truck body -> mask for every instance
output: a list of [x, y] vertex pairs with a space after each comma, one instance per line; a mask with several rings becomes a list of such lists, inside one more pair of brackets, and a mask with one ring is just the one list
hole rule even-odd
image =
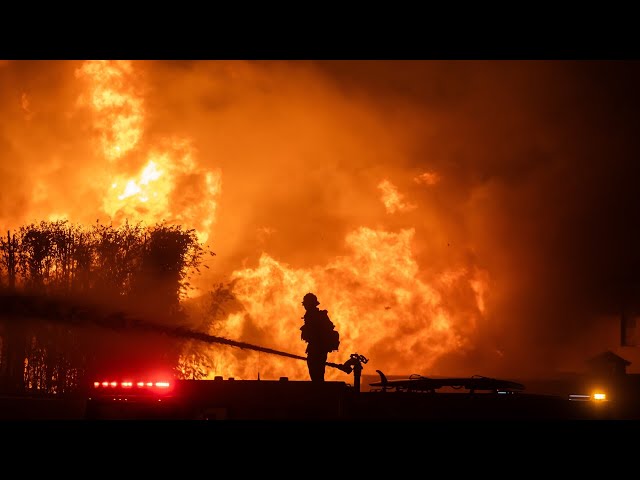
[[[368, 391], [360, 391], [349, 384], [338, 381], [315, 382], [290, 380], [285, 377], [278, 380], [241, 380], [218, 377], [212, 380], [167, 380], [106, 379], [94, 382], [87, 402], [86, 419], [248, 420], [310, 421], [380, 420], [565, 420], [607, 418], [608, 413], [606, 402], [576, 402], [567, 397], [526, 393], [518, 389], [498, 388], [447, 389], [451, 382], [438, 382], [445, 387], [436, 389], [408, 388], [373, 388]], [[473, 379], [458, 379], [464, 382]]]

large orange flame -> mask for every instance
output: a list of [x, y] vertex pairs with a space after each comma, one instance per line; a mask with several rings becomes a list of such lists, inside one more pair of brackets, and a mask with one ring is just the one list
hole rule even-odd
[[[362, 226], [348, 234], [345, 241], [351, 255], [336, 258], [326, 265], [301, 270], [287, 265], [264, 253], [256, 267], [235, 271], [231, 276], [235, 295], [245, 310], [231, 314], [214, 328], [229, 337], [303, 355], [305, 346], [299, 337], [301, 310], [299, 297], [307, 291], [316, 291], [342, 335], [341, 352], [329, 355], [339, 364], [355, 351], [371, 356], [387, 370], [425, 372], [441, 354], [463, 346], [485, 308], [484, 301], [487, 285], [486, 272], [458, 269], [456, 275], [444, 271], [440, 284], [430, 284], [421, 273], [412, 251], [415, 230], [410, 228], [395, 233]], [[192, 141], [182, 138], [167, 138], [145, 149], [142, 143], [145, 115], [139, 76], [129, 61], [111, 62], [92, 61], [84, 64], [76, 74], [88, 81], [88, 95], [81, 97], [92, 109], [103, 155], [112, 165], [113, 171], [103, 199], [104, 212], [117, 223], [127, 220], [151, 222], [165, 220], [196, 229], [204, 243], [214, 222], [221, 185], [221, 171], [199, 168]], [[287, 375], [293, 378], [307, 378], [305, 363], [265, 355], [209, 347], [212, 359], [209, 374], [249, 378]], [[417, 208], [386, 178], [378, 184], [387, 213], [408, 212]], [[461, 281], [470, 287], [478, 305], [472, 312], [456, 309], [448, 296], [460, 290]], [[440, 179], [436, 172], [426, 172], [415, 178], [416, 182], [433, 185]], [[327, 378], [340, 378], [344, 373], [328, 370]]]
[[195, 158], [195, 151], [189, 139], [179, 138], [166, 138], [142, 152], [142, 160], [126, 158], [140, 145], [144, 132], [144, 104], [137, 84], [138, 76], [130, 61], [87, 61], [75, 72], [78, 77], [88, 81], [88, 93], [80, 97], [79, 105], [88, 105], [94, 112], [95, 129], [99, 132], [100, 144], [104, 157], [114, 164], [103, 199], [103, 210], [115, 224], [127, 221], [151, 223], [165, 221], [196, 229], [200, 242], [205, 243], [215, 219], [217, 207], [217, 199], [221, 189], [221, 171], [201, 168]]
[[[311, 291], [316, 293], [341, 334], [342, 341], [340, 351], [329, 354], [329, 360], [339, 364], [348, 359], [349, 353], [359, 353], [372, 358], [372, 371], [378, 368], [399, 372], [425, 372], [442, 353], [464, 346], [468, 335], [473, 332], [484, 308], [484, 296], [488, 279], [485, 271], [469, 272], [461, 268], [456, 273], [444, 272], [434, 286], [423, 280], [412, 251], [415, 230], [408, 229], [395, 233], [361, 227], [349, 234], [345, 241], [352, 254], [337, 258], [328, 264], [308, 269], [296, 269], [279, 262], [267, 254], [263, 254], [257, 267], [234, 272], [235, 294], [245, 308], [245, 312], [230, 315], [225, 322], [225, 333], [231, 337], [254, 341], [267, 337], [271, 340], [268, 347], [303, 355], [305, 346], [299, 336], [300, 319], [304, 312], [301, 306], [302, 294]], [[212, 375], [226, 374], [246, 378], [255, 378], [259, 371], [263, 377], [286, 373], [296, 379], [307, 379], [306, 366], [278, 358], [258, 358], [258, 354], [239, 353], [216, 348], [217, 367]], [[468, 311], [459, 310], [451, 305], [455, 292], [466, 285], [476, 292], [478, 303]], [[344, 373], [328, 368], [327, 378], [344, 379]]]
[[[359, 353], [371, 359], [370, 370], [425, 374], [443, 354], [465, 348], [488, 311], [489, 273], [470, 264], [419, 261], [414, 243], [426, 243], [413, 222], [422, 209], [411, 191], [403, 191], [388, 179], [385, 170], [378, 177], [359, 177], [358, 186], [367, 183], [377, 196], [371, 201], [376, 213], [362, 218], [350, 212], [342, 253], [312, 267], [287, 263], [272, 252], [262, 251], [257, 264], [248, 267], [235, 265], [225, 274], [241, 307], [212, 324], [213, 334], [303, 356], [306, 344], [300, 340], [301, 297], [309, 291], [315, 292], [341, 334], [341, 349], [329, 355], [329, 360], [341, 364], [352, 353]], [[87, 61], [75, 70], [78, 102], [75, 109], [89, 115], [95, 158], [92, 164], [92, 178], [83, 178], [99, 194], [98, 207], [111, 222], [168, 222], [195, 229], [201, 242], [208, 242], [219, 215], [223, 168], [198, 160], [203, 146], [183, 132], [167, 134], [152, 127], [157, 121], [148, 96], [146, 64], [127, 61]], [[185, 353], [184, 362], [207, 364], [206, 375], [245, 378], [288, 376], [295, 379], [308, 379], [305, 362], [230, 347], [204, 345], [196, 353]], [[74, 206], [47, 204], [52, 182], [47, 173], [32, 181], [34, 203], [47, 206], [49, 220], [70, 218]], [[288, 141], [302, 145], [324, 126], [324, 116], [331, 119], [330, 111], [320, 111], [307, 131], [301, 125], [299, 136], [285, 135]], [[258, 217], [250, 227], [258, 232], [259, 248], [268, 248], [268, 239], [285, 231]], [[432, 187], [441, 181], [440, 173], [432, 170], [405, 176], [409, 184]], [[273, 140], [268, 132], [255, 136], [260, 160], [270, 161], [269, 155], [282, 155], [278, 146], [262, 155], [262, 146]], [[37, 103], [25, 92], [18, 101], [20, 114], [29, 121]], [[209, 91], [199, 99], [213, 110], [227, 104]], [[252, 78], [248, 65], [245, 79], [241, 70], [231, 69], [256, 90], [270, 90]], [[244, 129], [251, 117], [233, 112], [230, 118]], [[328, 368], [328, 379], [345, 379], [345, 373]], [[284, 182], [271, 187], [274, 195], [284, 198]], [[348, 173], [338, 172], [333, 180], [345, 186]], [[240, 143], [229, 134], [215, 140], [231, 144]], [[367, 110], [356, 114], [366, 126], [370, 120]], [[357, 105], [338, 106], [338, 111], [357, 111]], [[265, 117], [264, 105], [257, 100], [257, 113]], [[314, 152], [318, 145], [304, 145], [303, 152]], [[385, 224], [393, 216], [406, 224]], [[351, 155], [350, 144], [342, 138], [344, 151]], [[212, 285], [200, 284], [199, 289], [206, 291]], [[223, 125], [218, 117], [211, 125]], [[296, 114], [307, 109], [295, 106]], [[301, 170], [291, 170], [294, 177]]]
[[123, 156], [138, 144], [142, 135], [144, 114], [142, 99], [135, 92], [135, 72], [130, 61], [87, 61], [81, 68], [77, 70], [76, 75], [81, 78], [86, 78], [91, 82], [87, 96], [80, 97], [80, 104], [88, 104], [96, 112], [95, 121], [95, 127], [100, 131], [100, 141], [105, 157], [110, 160], [115, 160]]

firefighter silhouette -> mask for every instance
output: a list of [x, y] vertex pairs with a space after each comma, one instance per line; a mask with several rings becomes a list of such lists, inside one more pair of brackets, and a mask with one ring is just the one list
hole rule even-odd
[[318, 308], [319, 302], [315, 294], [311, 293], [307, 293], [303, 298], [302, 304], [307, 312], [303, 315], [304, 324], [300, 327], [302, 340], [308, 343], [306, 350], [307, 356], [307, 364], [310, 377], [312, 382], [323, 382], [324, 379], [327, 356], [330, 351], [338, 350], [339, 342], [339, 335], [328, 315], [327, 310], [321, 310]]

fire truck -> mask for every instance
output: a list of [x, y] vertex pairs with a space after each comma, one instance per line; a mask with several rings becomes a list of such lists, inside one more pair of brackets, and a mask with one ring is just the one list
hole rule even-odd
[[[342, 364], [326, 363], [327, 367], [336, 368], [353, 377], [353, 382], [336, 381], [316, 382], [291, 380], [284, 376], [274, 380], [249, 380], [219, 377], [209, 380], [184, 380], [174, 378], [170, 368], [158, 372], [159, 362], [137, 347], [137, 338], [132, 337], [133, 348], [113, 349], [103, 336], [110, 331], [116, 336], [123, 332], [128, 336], [158, 335], [170, 343], [176, 338], [254, 350], [305, 361], [305, 357], [174, 326], [116, 312], [106, 312], [99, 306], [85, 305], [69, 307], [65, 299], [24, 295], [3, 296], [3, 307], [14, 315], [18, 313], [52, 322], [101, 328], [101, 343], [106, 349], [102, 372], [91, 370], [95, 375], [87, 386], [84, 416], [88, 419], [290, 420], [444, 420], [477, 419], [506, 420], [619, 418], [614, 405], [602, 392], [592, 394], [581, 392], [574, 396], [548, 395], [527, 392], [525, 386], [517, 382], [480, 376], [436, 378], [421, 375], [389, 379], [381, 370], [376, 370], [379, 378], [362, 389], [362, 372], [369, 359], [355, 352]], [[134, 364], [138, 371], [129, 370]], [[126, 356], [132, 351], [133, 357]]]
[[86, 410], [86, 419], [260, 420], [336, 420], [565, 420], [607, 418], [608, 411], [606, 402], [593, 399], [578, 402], [563, 396], [526, 393], [525, 385], [512, 381], [479, 376], [435, 378], [420, 376], [389, 380], [382, 371], [377, 370], [379, 381], [370, 383], [368, 389], [361, 388], [361, 373], [367, 358], [354, 352], [344, 364], [326, 363], [330, 368], [337, 368], [355, 377], [353, 383], [338, 381], [318, 382], [291, 380], [284, 376], [276, 380], [246, 380], [218, 377], [211, 380], [174, 380], [168, 377], [141, 376], [137, 377], [113, 375], [97, 379], [91, 384]]

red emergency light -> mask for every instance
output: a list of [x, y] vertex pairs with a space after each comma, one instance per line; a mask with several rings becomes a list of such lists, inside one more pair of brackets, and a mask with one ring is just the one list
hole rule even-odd
[[171, 388], [171, 383], [167, 381], [157, 381], [153, 382], [147, 381], [108, 381], [107, 380], [100, 382], [96, 380], [93, 384], [95, 389], [110, 389], [119, 387], [129, 389], [141, 388], [148, 389], [148, 388], [155, 389], [160, 389], [165, 390]]

